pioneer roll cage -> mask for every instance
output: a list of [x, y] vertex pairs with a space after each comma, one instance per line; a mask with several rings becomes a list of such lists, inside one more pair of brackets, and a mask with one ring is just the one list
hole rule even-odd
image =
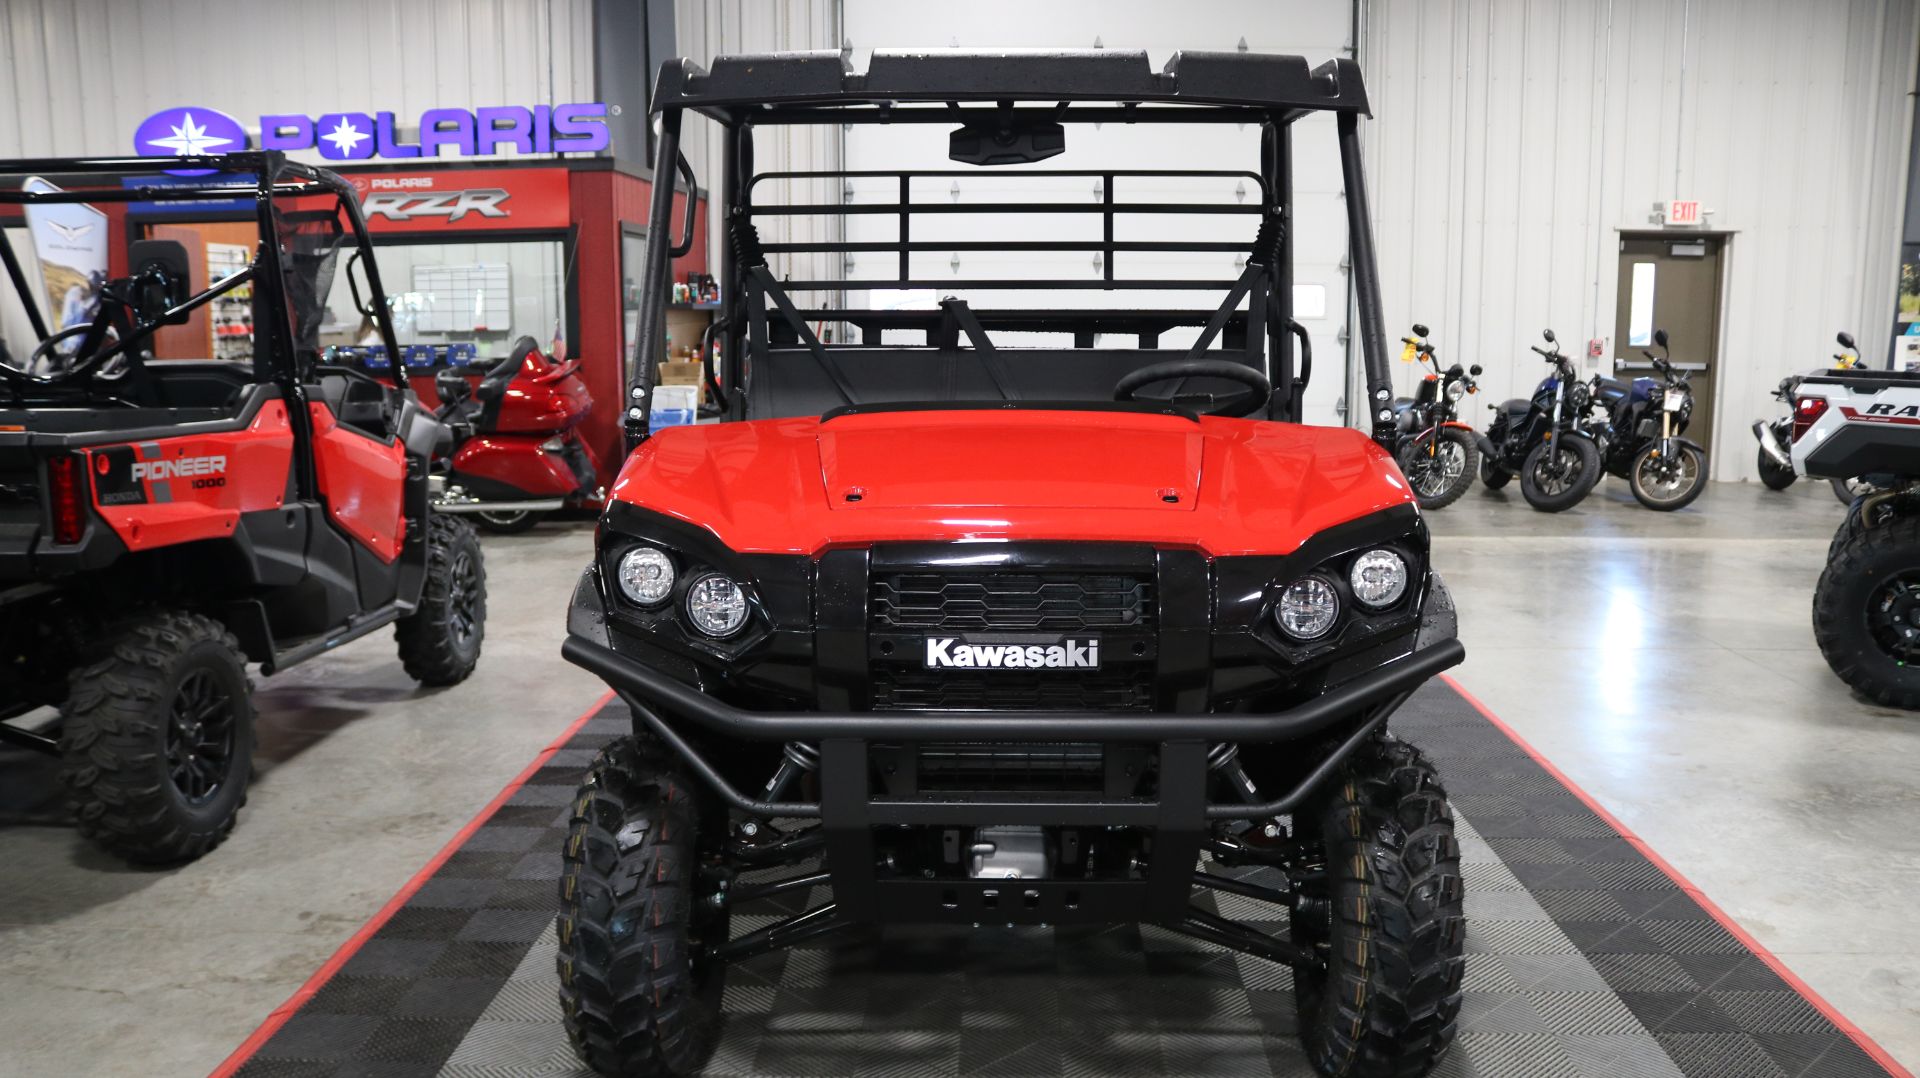
[[[11, 160], [0, 166], [0, 207], [19, 205], [188, 202], [201, 199], [251, 199], [259, 237], [280, 237], [283, 224], [295, 222], [302, 211], [288, 208], [287, 201], [303, 197], [332, 196], [336, 204], [325, 212], [342, 214], [347, 224], [343, 240], [353, 246], [369, 292], [363, 297], [350, 265], [345, 271], [360, 311], [372, 314], [390, 354], [399, 356], [376, 260], [357, 256], [372, 246], [357, 196], [350, 183], [331, 171], [292, 161], [279, 151], [250, 151], [214, 156]], [[286, 402], [295, 437], [295, 468], [300, 491], [309, 496], [318, 489], [306, 376], [301, 357], [318, 353], [295, 335], [296, 296], [289, 293], [288, 260], [295, 256], [279, 242], [255, 242], [255, 256], [248, 266], [173, 305], [153, 320], [141, 319], [131, 337], [123, 337], [107, 354], [129, 350], [159, 326], [186, 315], [239, 284], [251, 282], [258, 291], [257, 307], [280, 313], [258, 325], [253, 377], [256, 383], [274, 385]], [[0, 232], [0, 259], [35, 333], [44, 341], [49, 335], [27, 274], [4, 234]], [[69, 189], [30, 193], [17, 185], [33, 175], [63, 182]], [[117, 184], [117, 178], [154, 176], [154, 183]], [[200, 177], [176, 175], [200, 169], [211, 174]], [[98, 186], [85, 182], [94, 177], [117, 185]], [[161, 181], [160, 172], [176, 173]]]
[[[1393, 439], [1390, 377], [1358, 134], [1358, 118], [1369, 110], [1358, 66], [1341, 58], [1311, 68], [1298, 56], [1184, 51], [1155, 73], [1143, 51], [920, 52], [876, 50], [863, 73], [838, 52], [718, 57], [710, 73], [686, 58], [663, 64], [652, 100], [658, 123], [654, 176], [695, 178], [679, 146], [684, 116], [690, 109], [720, 124], [726, 240], [721, 260], [722, 308], [701, 341], [709, 390], [722, 418], [753, 418], [748, 381], [777, 348], [795, 360], [810, 355], [821, 390], [819, 411], [870, 404], [840, 360], [878, 349], [884, 330], [918, 331], [935, 355], [972, 351], [986, 380], [979, 388], [1004, 400], [1055, 399], [1061, 395], [1022, 389], [1011, 349], [995, 350], [991, 330], [1037, 330], [1072, 334], [1074, 348], [1051, 356], [1091, 353], [1096, 334], [1131, 334], [1146, 353], [1168, 329], [1201, 326], [1195, 344], [1144, 360], [1233, 359], [1263, 371], [1273, 388], [1264, 418], [1298, 421], [1311, 368], [1309, 337], [1293, 316], [1292, 163], [1294, 121], [1320, 111], [1336, 114], [1370, 431], [1383, 444]], [[759, 126], [936, 123], [989, 131], [1077, 123], [1252, 123], [1262, 132], [1258, 170], [1020, 169], [1019, 177], [1079, 178], [1098, 184], [1096, 202], [977, 202], [913, 199], [914, 180], [991, 176], [993, 168], [754, 172], [754, 132]], [[838, 306], [800, 307], [788, 293], [868, 289], [1203, 290], [1223, 294], [1215, 310], [974, 310], [948, 298], [935, 310], [861, 310]], [[642, 305], [636, 330], [632, 401], [624, 419], [630, 446], [647, 436], [655, 371], [665, 356], [665, 304], [672, 259], [692, 249], [692, 198], [674, 236], [673, 183], [654, 183], [641, 293], [653, 300]], [[1007, 278], [915, 277], [910, 255], [929, 252], [1083, 252], [1101, 259], [1097, 278]], [[1078, 214], [1098, 216], [1100, 239], [915, 239], [916, 217], [933, 215]], [[1248, 242], [1117, 239], [1115, 222], [1132, 216], [1190, 214], [1254, 215], [1258, 226]], [[809, 239], [761, 243], [755, 221], [763, 217], [883, 215], [898, 221], [893, 240]], [[777, 280], [768, 265], [769, 254], [855, 255], [897, 253], [895, 276]], [[762, 181], [897, 181], [898, 196], [891, 202], [763, 203], [755, 200]], [[1121, 276], [1123, 257], [1243, 252], [1245, 269], [1232, 280]], [[1157, 201], [1126, 197], [1139, 181], [1194, 178], [1239, 179], [1251, 189], [1243, 202]], [[825, 322], [853, 326], [860, 342], [823, 342], [811, 326]], [[722, 362], [712, 364], [714, 342], [722, 343]]]

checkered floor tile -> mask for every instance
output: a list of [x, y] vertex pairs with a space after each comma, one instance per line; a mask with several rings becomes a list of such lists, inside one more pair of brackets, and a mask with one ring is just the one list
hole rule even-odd
[[[1886, 1073], [1644, 857], [1453, 690], [1437, 682], [1420, 691], [1393, 721], [1397, 734], [1423, 747], [1439, 766], [1459, 814], [1469, 921], [1466, 989], [1458, 1043], [1437, 1073], [1445, 1078], [1848, 1078]], [[1287, 1078], [1312, 1074], [1297, 1044], [1289, 970], [1148, 926], [1102, 928], [900, 928], [760, 957], [730, 970], [720, 1045], [705, 1073], [715, 1076], [1209, 1075]], [[552, 923], [566, 809], [578, 777], [599, 747], [628, 731], [626, 714], [615, 705], [586, 723], [240, 1071], [241, 1078], [588, 1077], [570, 1055], [558, 1018]], [[737, 934], [825, 897], [819, 890], [735, 914]], [[1222, 913], [1245, 918], [1241, 899], [1218, 895]]]

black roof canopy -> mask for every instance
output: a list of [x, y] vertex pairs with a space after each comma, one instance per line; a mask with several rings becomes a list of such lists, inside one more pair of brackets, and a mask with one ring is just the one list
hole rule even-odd
[[[710, 73], [685, 57], [662, 65], [653, 101], [654, 110], [690, 108], [729, 123], [745, 121], [808, 122], [822, 107], [846, 110], [840, 119], [900, 120], [936, 110], [892, 107], [969, 102], [1091, 103], [1124, 105], [1179, 105], [1298, 114], [1311, 111], [1369, 113], [1359, 66], [1341, 57], [1313, 67], [1301, 56], [1228, 52], [1179, 52], [1157, 73], [1143, 50], [875, 50], [865, 73], [855, 71], [842, 52], [820, 51], [715, 57]], [[1169, 119], [1199, 119], [1196, 110], [1151, 110]]]

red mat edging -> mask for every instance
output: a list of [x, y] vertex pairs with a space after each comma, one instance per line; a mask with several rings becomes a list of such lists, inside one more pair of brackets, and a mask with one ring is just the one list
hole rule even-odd
[[1518, 747], [1627, 841], [1755, 956], [1774, 971], [1793, 990], [1894, 1078], [1916, 1078], [1913, 1074], [1788, 967], [1660, 854], [1522, 737], [1452, 676], [1440, 673], [1439, 677]]
[[616, 695], [609, 689], [567, 727], [466, 824], [323, 964], [320, 968], [254, 1030], [211, 1074], [208, 1078], [230, 1078], [310, 999], [402, 908], [468, 839]]

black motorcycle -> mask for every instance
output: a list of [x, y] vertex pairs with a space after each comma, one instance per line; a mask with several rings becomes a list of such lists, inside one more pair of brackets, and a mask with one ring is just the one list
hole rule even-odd
[[[1692, 416], [1693, 400], [1687, 372], [1675, 368], [1669, 357], [1642, 350], [1660, 376], [1623, 379], [1595, 376], [1589, 398], [1594, 414], [1583, 427], [1599, 448], [1605, 471], [1627, 480], [1636, 500], [1649, 509], [1668, 512], [1684, 507], [1701, 494], [1707, 480], [1705, 448], [1682, 436]], [[1665, 330], [1655, 330], [1654, 341], [1664, 354], [1669, 349]]]
[[1588, 408], [1589, 389], [1577, 376], [1572, 361], [1559, 350], [1550, 328], [1542, 333], [1551, 348], [1531, 347], [1554, 368], [1538, 386], [1530, 400], [1514, 399], [1490, 407], [1496, 413], [1485, 434], [1477, 439], [1482, 456], [1481, 478], [1489, 489], [1500, 489], [1517, 474], [1525, 500], [1538, 511], [1559, 512], [1580, 503], [1603, 475], [1599, 450], [1578, 424]]
[[1476, 377], [1482, 372], [1479, 364], [1465, 370], [1457, 363], [1443, 370], [1440, 366], [1425, 325], [1413, 325], [1414, 338], [1403, 338], [1403, 360], [1420, 363], [1427, 370], [1413, 398], [1396, 398], [1392, 405], [1398, 437], [1395, 454], [1422, 509], [1440, 509], [1459, 499], [1472, 486], [1479, 455], [1472, 429], [1458, 418], [1459, 402], [1468, 394], [1477, 392]]

